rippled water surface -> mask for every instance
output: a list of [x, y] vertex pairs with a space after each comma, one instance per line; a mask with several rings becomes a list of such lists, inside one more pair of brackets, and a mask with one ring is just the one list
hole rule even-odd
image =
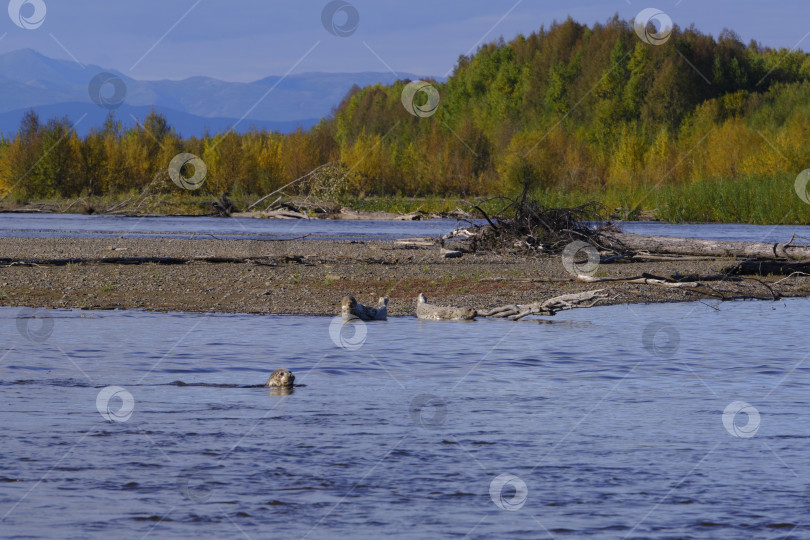
[[[76, 214], [32, 214], [0, 213], [0, 237], [165, 237], [210, 239], [211, 235], [228, 239], [269, 239], [306, 237], [317, 240], [342, 239], [373, 240], [387, 240], [418, 236], [436, 236], [449, 233], [456, 227], [468, 225], [468, 222], [449, 219], [408, 222], [398, 221], [302, 220], [276, 220], [245, 218], [224, 219], [209, 217], [152, 217], [88, 216]], [[678, 236], [710, 239], [769, 242], [788, 242], [794, 234], [801, 236], [803, 241], [810, 239], [810, 226], [763, 226], [740, 224], [672, 224], [652, 222], [624, 222], [620, 227], [626, 232], [651, 235]]]
[[128, 238], [147, 237], [201, 238], [248, 239], [308, 238], [320, 240], [341, 239], [374, 240], [389, 240], [415, 236], [436, 236], [449, 233], [455, 228], [469, 223], [448, 219], [411, 222], [403, 221], [335, 220], [314, 219], [306, 220], [282, 220], [270, 219], [157, 216], [153, 217], [89, 216], [78, 214], [32, 214], [0, 213], [0, 237], [80, 237], [87, 238], [124, 237]]
[[[810, 367], [807, 328], [810, 301], [600, 307], [565, 313], [544, 324], [528, 321], [422, 322], [410, 317], [329, 330], [333, 319], [295, 316], [212, 315], [136, 312], [40, 311], [30, 320], [18, 309], [0, 308], [0, 423], [4, 432], [0, 462], [0, 525], [3, 537], [244, 538], [755, 538], [810, 537]], [[258, 386], [277, 366], [292, 369], [300, 386], [287, 396]]]

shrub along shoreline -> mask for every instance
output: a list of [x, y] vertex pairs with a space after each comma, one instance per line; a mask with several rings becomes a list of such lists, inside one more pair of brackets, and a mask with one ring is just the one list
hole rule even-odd
[[[640, 220], [657, 220], [676, 223], [743, 223], [764, 225], [781, 224], [810, 225], [810, 207], [795, 194], [794, 179], [784, 174], [781, 179], [709, 180], [684, 184], [652, 185], [591, 191], [566, 189], [535, 190], [534, 195], [542, 205], [553, 208], [572, 207], [595, 201], [604, 204], [612, 219], [629, 221]], [[10, 201], [0, 202], [0, 212], [104, 213], [108, 209], [119, 208], [118, 212], [130, 215], [152, 214], [202, 216], [211, 214], [212, 195], [173, 191], [139, 199], [140, 193], [124, 193], [108, 196], [40, 199], [22, 203]], [[347, 207], [360, 212], [386, 212], [404, 214], [420, 211], [430, 214], [450, 213], [459, 209], [474, 215], [471, 204], [480, 205], [486, 212], [495, 211], [504, 203], [499, 198], [450, 196], [416, 197], [394, 196], [382, 197], [372, 196], [366, 197], [346, 196], [334, 201], [325, 201], [320, 205], [336, 210]], [[231, 197], [237, 209], [241, 212], [262, 196], [239, 194]]]

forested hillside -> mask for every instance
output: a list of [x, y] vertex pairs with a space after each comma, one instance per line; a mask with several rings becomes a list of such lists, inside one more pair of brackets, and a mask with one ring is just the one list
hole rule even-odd
[[807, 166], [810, 149], [810, 57], [802, 52], [776, 51], [740, 42], [732, 32], [725, 32], [716, 40], [693, 29], [675, 31], [666, 45], [654, 46], [641, 42], [629, 23], [618, 20], [592, 28], [570, 21], [509, 42], [486, 45], [472, 58], [462, 57], [452, 78], [439, 86], [442, 102], [436, 114], [428, 119], [411, 117], [399, 104], [400, 87], [371, 87], [358, 92], [336, 113], [337, 139], [344, 161], [357, 164], [366, 179], [365, 189], [376, 192], [453, 192], [492, 193], [520, 183], [590, 189], [650, 182], [684, 182], [716, 178], [730, 179], [790, 172], [794, 176]]
[[765, 182], [793, 178], [810, 163], [810, 54], [743, 44], [731, 30], [714, 39], [693, 28], [675, 28], [668, 42], [655, 46], [640, 40], [630, 22], [615, 19], [592, 28], [570, 20], [516, 39], [485, 45], [472, 57], [461, 57], [452, 76], [444, 83], [433, 83], [441, 99], [435, 114], [421, 118], [403, 108], [402, 92], [408, 81], [353, 89], [331, 116], [309, 131], [285, 135], [262, 132], [212, 135], [201, 139], [180, 140], [159, 115], [152, 115], [137, 129], [121, 130], [114, 119], [85, 138], [79, 138], [64, 120], [43, 122], [29, 114], [15, 139], [3, 141], [0, 159], [0, 190], [18, 199], [99, 194], [142, 189], [181, 151], [199, 155], [209, 167], [205, 190], [264, 194], [326, 162], [338, 160], [351, 170], [349, 191], [366, 195], [491, 195], [528, 187], [596, 193], [655, 185], [684, 185], [700, 181]]

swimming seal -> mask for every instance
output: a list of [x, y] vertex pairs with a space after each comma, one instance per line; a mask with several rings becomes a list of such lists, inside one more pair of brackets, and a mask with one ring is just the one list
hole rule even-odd
[[271, 375], [265, 384], [265, 386], [275, 388], [291, 388], [295, 380], [295, 376], [287, 369], [281, 368], [283, 369], [276, 369]]

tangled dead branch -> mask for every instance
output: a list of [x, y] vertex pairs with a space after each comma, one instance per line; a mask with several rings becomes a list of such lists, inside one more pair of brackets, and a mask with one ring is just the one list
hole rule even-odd
[[[264, 212], [272, 212], [280, 209], [305, 215], [309, 212], [317, 214], [329, 214], [337, 212], [340, 207], [338, 202], [350, 191], [356, 177], [356, 172], [340, 162], [330, 162], [322, 165], [266, 195], [247, 207], [248, 212], [264, 203]], [[267, 199], [277, 196], [272, 203], [266, 204]], [[292, 193], [287, 193], [288, 188]]]
[[[139, 193], [106, 208], [98, 208], [92, 204], [89, 200], [85, 200], [83, 213], [88, 214], [133, 214], [159, 205], [163, 199], [165, 194], [169, 193], [172, 183], [167, 171], [163, 170], [156, 173], [150, 183], [143, 187]], [[75, 204], [75, 200], [74, 203], [67, 207], [66, 211]]]
[[491, 216], [478, 205], [472, 206], [489, 224], [481, 228], [472, 240], [474, 250], [499, 251], [504, 249], [533, 252], [560, 253], [570, 242], [583, 241], [603, 250], [613, 250], [614, 242], [608, 241], [604, 233], [617, 230], [605, 221], [606, 207], [594, 201], [574, 208], [547, 208], [524, 194], [520, 197], [507, 202], [506, 206]]
[[211, 206], [213, 215], [220, 217], [229, 217], [236, 211], [236, 207], [232, 201], [229, 198], [227, 193], [221, 193], [219, 198], [211, 203]]

